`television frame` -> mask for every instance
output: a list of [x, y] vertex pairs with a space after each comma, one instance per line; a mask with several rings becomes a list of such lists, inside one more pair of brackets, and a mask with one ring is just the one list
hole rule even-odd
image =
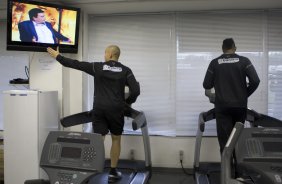
[[[68, 6], [49, 3], [44, 2], [40, 2], [29, 0], [8, 0], [7, 5], [7, 45], [6, 49], [8, 50], [27, 51], [42, 52], [46, 52], [47, 47], [57, 48], [55, 47], [59, 46], [59, 48], [60, 52], [65, 53], [77, 53], [78, 51], [79, 34], [80, 20], [80, 8], [77, 8]], [[42, 6], [60, 9], [72, 10], [77, 12], [76, 17], [75, 38], [75, 40], [72, 40], [74, 44], [73, 45], [67, 44], [62, 44], [54, 43], [56, 44], [44, 43], [25, 42], [19, 41], [13, 41], [12, 38], [13, 10], [13, 3], [15, 2], [29, 4]]]

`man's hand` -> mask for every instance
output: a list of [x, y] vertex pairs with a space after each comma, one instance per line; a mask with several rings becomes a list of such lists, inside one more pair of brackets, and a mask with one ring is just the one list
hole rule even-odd
[[32, 42], [37, 42], [35, 37], [33, 35]]
[[59, 47], [57, 47], [57, 50], [55, 50], [50, 47], [49, 48], [48, 46], [47, 51], [51, 57], [55, 58], [56, 60], [56, 57], [60, 54], [59, 51]]

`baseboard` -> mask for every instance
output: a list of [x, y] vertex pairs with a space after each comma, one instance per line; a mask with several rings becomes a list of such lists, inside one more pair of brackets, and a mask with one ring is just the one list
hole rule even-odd
[[[179, 173], [183, 173], [183, 169], [181, 168], [173, 168], [157, 167], [153, 167], [152, 170], [152, 172], [156, 172], [157, 174], [157, 172], [164, 173], [175, 173], [175, 174]], [[193, 169], [191, 168], [185, 168], [185, 171], [189, 173], [193, 173]]]

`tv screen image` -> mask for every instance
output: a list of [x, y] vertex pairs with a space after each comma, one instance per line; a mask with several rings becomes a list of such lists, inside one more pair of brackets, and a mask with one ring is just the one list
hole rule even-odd
[[37, 51], [41, 51], [45, 52], [47, 47], [54, 47], [59, 46], [61, 52], [77, 53], [78, 43], [79, 21], [80, 9], [76, 8], [59, 5], [51, 4], [40, 2], [31, 1], [23, 0], [8, 0], [7, 31], [7, 50], [20, 50]]

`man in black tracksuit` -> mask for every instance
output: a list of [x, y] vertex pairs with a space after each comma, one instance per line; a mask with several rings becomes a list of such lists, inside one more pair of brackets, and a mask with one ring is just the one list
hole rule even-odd
[[[218, 139], [220, 147], [220, 152], [222, 153], [225, 146], [234, 126], [236, 122], [240, 122], [244, 123], [246, 116], [247, 105], [248, 97], [256, 90], [258, 86], [260, 81], [255, 69], [251, 62], [248, 58], [235, 54], [236, 48], [233, 38], [229, 38], [224, 40], [222, 46], [223, 54], [217, 58], [212, 60], [208, 68], [204, 79], [203, 86], [206, 90], [207, 89], [215, 88], [215, 102], [216, 122]], [[248, 78], [248, 84], [246, 78]]]
[[[64, 66], [83, 71], [94, 77], [94, 84], [93, 125], [94, 133], [98, 133], [104, 136], [110, 131], [112, 139], [112, 144], [110, 156], [111, 158], [111, 168], [108, 179], [109, 183], [111, 183], [121, 179], [121, 173], [116, 170], [120, 154], [121, 135], [123, 131], [124, 123], [124, 110], [126, 104], [131, 104], [135, 102], [140, 93], [139, 85], [134, 76], [130, 68], [118, 62], [120, 51], [119, 47], [115, 45], [109, 45], [105, 51], [105, 62], [96, 62], [92, 63], [86, 62], [81, 62], [61, 56], [59, 52], [50, 48], [46, 49], [52, 57], [53, 57]], [[129, 96], [125, 101], [125, 86], [128, 86], [130, 92]]]

